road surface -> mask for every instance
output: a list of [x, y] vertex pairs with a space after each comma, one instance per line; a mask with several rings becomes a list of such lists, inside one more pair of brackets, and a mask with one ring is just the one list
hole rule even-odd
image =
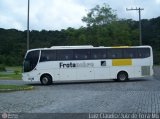
[[[36, 88], [30, 91], [21, 91], [5, 93], [0, 93], [0, 113], [6, 112], [11, 113], [100, 113], [104, 112], [109, 113], [160, 113], [160, 67], [156, 66], [155, 69], [155, 74], [153, 77], [140, 79], [133, 79], [128, 82], [115, 82], [111, 80], [100, 82], [76, 83], [61, 83], [55, 84], [48, 86], [43, 86], [39, 84], [27, 84], [32, 85]], [[21, 81], [5, 81], [1, 80], [0, 83], [3, 84], [7, 84], [9, 83], [21, 85], [25, 83]]]

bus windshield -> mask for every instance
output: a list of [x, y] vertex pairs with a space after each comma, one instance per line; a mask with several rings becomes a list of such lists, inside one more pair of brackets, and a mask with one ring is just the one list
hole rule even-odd
[[29, 72], [33, 70], [36, 66], [38, 62], [39, 56], [39, 50], [34, 50], [36, 51], [32, 51], [28, 52], [25, 58], [23, 65], [23, 72]]

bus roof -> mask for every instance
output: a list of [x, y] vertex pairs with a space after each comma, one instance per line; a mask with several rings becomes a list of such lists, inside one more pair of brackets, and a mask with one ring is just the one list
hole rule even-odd
[[45, 50], [60, 49], [92, 49], [107, 48], [142, 48], [147, 47], [151, 48], [152, 47], [148, 45], [138, 46], [113, 46], [109, 47], [103, 46], [95, 47], [91, 45], [80, 45], [78, 46], [53, 46], [49, 48], [41, 48], [31, 49], [26, 52], [28, 52], [36, 50]]
[[91, 45], [82, 45], [78, 46], [54, 46], [50, 47], [53, 49], [62, 48], [91, 48], [89, 47], [93, 48], [93, 46]]

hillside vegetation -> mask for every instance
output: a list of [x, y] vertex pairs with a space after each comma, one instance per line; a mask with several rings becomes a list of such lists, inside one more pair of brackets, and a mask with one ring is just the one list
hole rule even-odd
[[[130, 45], [128, 46], [135, 45], [139, 45], [139, 32], [138, 28], [139, 22], [131, 19], [125, 20], [127, 19], [118, 19], [115, 13], [108, 5], [104, 4], [103, 6], [97, 6], [90, 10], [86, 17], [83, 17], [81, 21], [86, 22], [87, 26], [85, 27], [81, 27], [78, 29], [71, 28], [63, 29], [59, 31], [55, 30], [43, 30], [39, 31], [35, 30], [30, 31], [30, 49], [35, 48], [48, 47], [60, 45], [82, 45], [105, 46], [109, 46]], [[27, 46], [26, 47], [27, 39], [27, 31], [21, 31], [14, 29], [6, 29], [0, 28], [0, 64], [11, 66], [13, 65], [17, 66], [18, 65], [22, 65], [23, 58], [25, 54]], [[153, 47], [154, 53], [154, 64], [160, 64], [160, 17], [150, 19], [142, 19], [142, 39], [143, 45], [149, 45]]]

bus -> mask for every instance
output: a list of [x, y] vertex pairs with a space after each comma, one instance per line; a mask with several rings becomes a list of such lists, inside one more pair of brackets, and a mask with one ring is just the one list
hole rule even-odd
[[94, 47], [90, 45], [84, 46], [54, 46], [50, 48], [44, 48], [34, 49], [28, 50], [26, 54], [24, 59], [23, 66], [22, 79], [25, 81], [35, 82], [36, 81], [41, 82], [41, 84], [46, 85], [52, 84], [52, 82], [71, 81], [97, 81], [111, 79], [122, 82], [127, 81], [131, 78], [137, 78], [149, 76], [153, 76], [153, 55], [151, 46], [129, 46], [107, 47], [102, 46]]

